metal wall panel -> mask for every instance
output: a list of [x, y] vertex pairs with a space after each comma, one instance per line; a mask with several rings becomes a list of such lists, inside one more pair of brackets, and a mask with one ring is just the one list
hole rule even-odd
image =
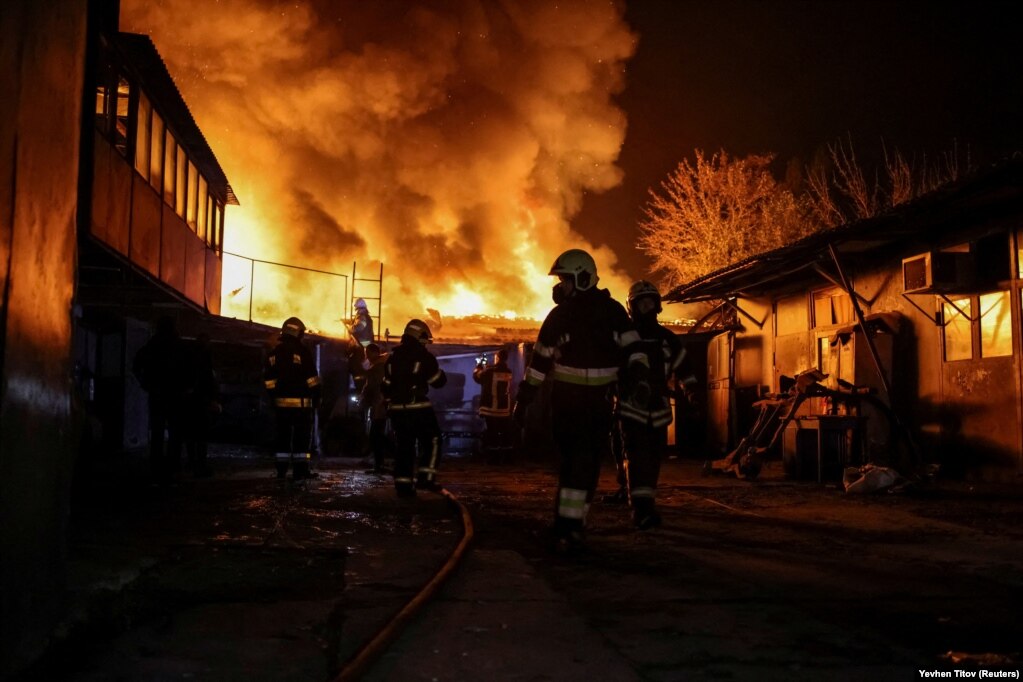
[[185, 237], [185, 250], [186, 254], [185, 269], [185, 281], [184, 294], [192, 301], [200, 306], [205, 306], [206, 279], [205, 274], [206, 258], [205, 254], [206, 248], [204, 241], [190, 231]]
[[145, 179], [133, 172], [132, 192], [130, 256], [132, 261], [154, 276], [159, 276], [160, 268], [161, 233], [161, 211], [162, 201], [152, 190]]
[[208, 311], [212, 314], [219, 315], [221, 311], [222, 261], [213, 250], [207, 249], [205, 253], [206, 262], [205, 275], [205, 304]]
[[129, 249], [129, 223], [131, 172], [123, 158], [113, 148], [107, 140], [96, 131], [94, 135], [94, 183], [93, 187], [91, 229], [92, 234], [119, 253], [127, 257]]
[[164, 203], [162, 204], [163, 222], [160, 273], [161, 280], [177, 290], [183, 293], [185, 289], [186, 238], [191, 234], [186, 225], [175, 213], [173, 209]]

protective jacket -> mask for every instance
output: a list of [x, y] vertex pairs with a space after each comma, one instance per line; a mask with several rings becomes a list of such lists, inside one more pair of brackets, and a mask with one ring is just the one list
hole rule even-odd
[[357, 314], [350, 328], [352, 336], [363, 348], [373, 342], [374, 338], [374, 331], [372, 318], [368, 312], [364, 310], [360, 310]]
[[321, 393], [321, 384], [312, 355], [306, 346], [298, 339], [289, 335], [282, 335], [280, 341], [267, 357], [264, 366], [264, 376], [265, 386], [272, 397], [274, 408], [310, 408], [318, 406]]
[[372, 361], [365, 375], [366, 379], [360, 395], [360, 405], [363, 410], [368, 411], [372, 419], [386, 419], [386, 403], [382, 391], [382, 386], [387, 356], [381, 356]]
[[594, 288], [577, 292], [552, 310], [542, 324], [523, 383], [535, 388], [539, 386], [550, 372], [554, 381], [587, 386], [606, 386], [617, 381], [620, 368], [648, 363], [645, 355], [636, 346], [640, 338], [623, 306], [612, 298], [607, 290]]
[[621, 388], [618, 409], [620, 417], [653, 427], [667, 426], [673, 418], [670, 402], [671, 379], [679, 384], [692, 383], [695, 379], [688, 367], [685, 350], [681, 342], [674, 333], [657, 323], [655, 318], [645, 319], [640, 318], [635, 324], [641, 339], [637, 347], [646, 355], [650, 370], [645, 380], [646, 386], [642, 392], [636, 391], [634, 382], [624, 382]]
[[479, 410], [480, 417], [510, 417], [512, 410], [510, 390], [513, 377], [511, 370], [505, 361], [500, 361], [492, 366], [479, 366], [474, 369], [473, 376], [474, 381], [481, 385], [481, 394]]
[[[399, 496], [413, 494], [413, 475], [420, 487], [434, 485], [439, 463], [442, 437], [437, 417], [427, 396], [430, 387], [441, 388], [446, 382], [446, 376], [435, 357], [413, 336], [406, 334], [401, 338], [401, 344], [390, 353], [384, 366], [382, 393], [388, 400], [388, 410], [396, 440], [394, 483]], [[415, 461], [418, 452], [418, 467]]]
[[388, 408], [389, 412], [419, 409], [433, 408], [427, 394], [430, 387], [439, 388], [444, 386], [447, 378], [435, 357], [419, 341], [408, 335], [403, 335], [399, 346], [390, 353], [386, 361], [382, 383], [382, 393], [388, 400]]
[[520, 381], [515, 412], [520, 415], [548, 374], [554, 379], [551, 391], [551, 417], [552, 433], [561, 457], [554, 528], [555, 535], [566, 538], [582, 533], [588, 507], [599, 477], [600, 459], [606, 451], [613, 421], [612, 394], [622, 366], [628, 367], [628, 374], [646, 372], [647, 357], [636, 348], [639, 337], [624, 307], [612, 298], [608, 291], [594, 288], [578, 290], [554, 307], [542, 324], [524, 380]]

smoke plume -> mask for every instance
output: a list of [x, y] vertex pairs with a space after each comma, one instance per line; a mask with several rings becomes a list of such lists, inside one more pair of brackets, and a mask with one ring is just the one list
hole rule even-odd
[[[150, 34], [242, 203], [226, 212], [226, 251], [348, 275], [357, 261], [359, 277], [375, 277], [384, 263], [383, 319], [393, 332], [431, 307], [445, 316], [506, 313], [541, 318], [551, 306], [549, 268], [557, 254], [568, 248], [587, 248], [597, 258], [602, 284], [619, 297], [627, 284], [610, 249], [593, 247], [571, 223], [585, 192], [600, 192], [619, 183], [622, 171], [615, 165], [625, 132], [625, 117], [611, 97], [624, 86], [624, 65], [635, 49], [635, 38], [624, 21], [622, 3], [585, 0], [452, 0], [448, 2], [277, 0], [122, 0], [122, 30]], [[326, 333], [342, 333], [338, 319], [349, 312], [337, 277], [296, 275], [260, 264], [254, 274], [256, 318], [273, 325], [296, 311]], [[248, 306], [249, 270], [239, 275], [225, 259], [225, 315], [247, 316], [229, 306], [239, 298]], [[376, 297], [375, 285], [356, 285], [355, 293]]]

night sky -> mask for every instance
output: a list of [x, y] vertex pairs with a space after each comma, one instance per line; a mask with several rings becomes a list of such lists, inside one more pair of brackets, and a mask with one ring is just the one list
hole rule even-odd
[[581, 213], [572, 221], [577, 230], [613, 247], [632, 277], [647, 275], [648, 259], [634, 247], [636, 228], [650, 187], [656, 188], [683, 158], [692, 158], [694, 147], [710, 152], [723, 148], [732, 155], [775, 152], [781, 166], [795, 156], [806, 160], [827, 143], [851, 138], [859, 157], [867, 163], [881, 153], [881, 141], [915, 159], [949, 150], [956, 142], [962, 155], [968, 147], [974, 163], [987, 162], [1023, 147], [1023, 74], [1017, 23], [1007, 3], [827, 2], [732, 0], [721, 2], [682, 2], [666, 0], [639, 0], [628, 3], [626, 19], [639, 38], [636, 54], [627, 64], [626, 88], [616, 99], [628, 115], [628, 130], [618, 163], [626, 173], [621, 185], [602, 194], [588, 194]]

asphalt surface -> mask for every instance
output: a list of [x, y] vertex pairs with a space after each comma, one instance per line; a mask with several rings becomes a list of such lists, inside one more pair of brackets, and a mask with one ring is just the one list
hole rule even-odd
[[[1022, 631], [1017, 621], [1023, 602], [1023, 501], [1019, 488], [940, 482], [892, 495], [849, 496], [836, 485], [786, 481], [775, 465], [757, 483], [700, 476], [700, 462], [666, 460], [660, 495], [665, 527], [643, 532], [633, 529], [626, 508], [596, 501], [591, 508], [586, 549], [573, 557], [551, 552], [542, 535], [553, 506], [555, 479], [551, 462], [518, 462], [490, 465], [466, 457], [445, 462], [442, 482], [472, 513], [476, 539], [460, 568], [365, 674], [367, 680], [737, 680], [918, 679], [918, 670], [1018, 670]], [[69, 593], [73, 606], [48, 653], [27, 680], [330, 680], [429, 580], [461, 539], [462, 527], [457, 511], [440, 495], [424, 491], [414, 500], [398, 500], [387, 476], [368, 473], [356, 459], [320, 461], [320, 478], [303, 486], [276, 484], [269, 461], [223, 450], [211, 479], [182, 476], [173, 488], [141, 486], [131, 461], [107, 462], [85, 490], [77, 491], [69, 545]], [[614, 489], [613, 474], [606, 466], [600, 492]]]

